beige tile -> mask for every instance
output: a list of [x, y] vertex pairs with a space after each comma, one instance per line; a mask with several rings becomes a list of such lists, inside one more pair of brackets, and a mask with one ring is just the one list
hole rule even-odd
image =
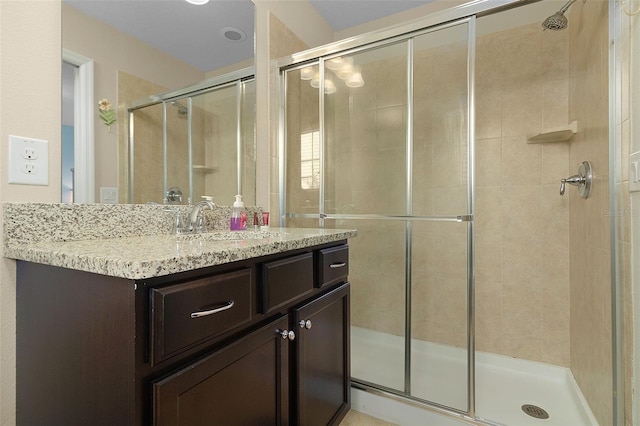
[[568, 75], [561, 79], [558, 79], [543, 83], [542, 88], [542, 129], [546, 129], [563, 126], [569, 123], [569, 82]]
[[561, 179], [566, 178], [576, 173], [576, 170], [571, 170], [569, 162], [569, 142], [561, 142], [559, 143], [551, 143], [542, 145], [542, 184], [548, 184], [553, 183], [559, 187], [560, 181]]
[[542, 61], [543, 57], [542, 48], [542, 31], [530, 24], [528, 27], [521, 27], [516, 31], [511, 31], [512, 36], [505, 41], [504, 48], [504, 56], [501, 61], [504, 67], [504, 80], [506, 84], [512, 87], [517, 86], [531, 86], [531, 82], [538, 79], [542, 71]]
[[569, 32], [565, 31], [544, 31], [542, 34], [542, 48], [543, 52], [542, 59], [542, 78], [547, 80], [561, 77], [568, 78], [569, 74]]
[[475, 138], [478, 140], [494, 138], [500, 138], [502, 135], [502, 91], [498, 88], [490, 87], [484, 88], [480, 87], [476, 92], [476, 121]]
[[527, 144], [524, 136], [517, 137], [502, 137], [502, 182], [504, 186], [519, 185], [539, 185], [542, 181], [542, 146], [539, 144]]
[[544, 239], [538, 236], [517, 236], [505, 235], [503, 238], [503, 275], [502, 282], [506, 285], [513, 287], [535, 289], [539, 289], [542, 282], [541, 272], [544, 267], [543, 246]]
[[542, 340], [541, 357], [539, 361], [563, 367], [570, 367], [570, 351], [568, 342], [568, 338], [560, 339], [551, 339], [545, 338]]
[[503, 315], [502, 284], [498, 282], [483, 281], [477, 278], [475, 288], [476, 310], [476, 348], [481, 351], [498, 352], [502, 350], [502, 334]]
[[500, 138], [486, 139], [476, 140], [475, 147], [475, 182], [477, 187], [494, 186], [500, 186], [502, 183], [502, 142]]
[[524, 336], [505, 336], [503, 343], [504, 354], [512, 357], [536, 361], [540, 361], [542, 357], [541, 339]]
[[545, 225], [542, 207], [542, 188], [538, 185], [530, 186], [508, 186], [502, 195], [503, 221], [503, 229], [504, 235], [541, 235]]
[[502, 235], [490, 232], [484, 233], [479, 232], [475, 236], [474, 242], [475, 244], [475, 278], [480, 282], [502, 282], [502, 277], [503, 257], [502, 252], [503, 248], [502, 241]]
[[516, 86], [505, 90], [503, 97], [502, 120], [502, 137], [523, 136], [540, 132], [542, 128], [542, 95], [541, 88], [538, 86], [528, 84], [521, 86]]
[[377, 109], [376, 114], [376, 130], [375, 149], [381, 149], [398, 148], [406, 146], [406, 139], [405, 106], [394, 106], [390, 107]]
[[391, 59], [386, 59], [377, 63], [375, 69], [376, 77], [375, 94], [376, 92], [375, 104], [377, 108], [383, 108], [391, 106], [399, 106], [404, 105], [406, 98], [406, 50], [403, 46], [393, 45], [382, 49], [384, 49]]
[[[570, 276], [570, 257], [569, 242], [566, 234], [560, 234], [556, 235], [550, 234], [542, 238], [542, 251], [541, 255], [542, 269], [540, 270], [541, 286], [541, 290], [556, 289], [568, 289]], [[569, 306], [568, 301], [564, 309], [568, 310]]]
[[[509, 339], [516, 340], [524, 338], [540, 341], [544, 336], [543, 329], [543, 304], [544, 298], [541, 291], [535, 289], [530, 287], [525, 287], [518, 285], [504, 285], [503, 290], [503, 297], [502, 316], [505, 339], [505, 345]], [[540, 356], [538, 347], [537, 356]]]

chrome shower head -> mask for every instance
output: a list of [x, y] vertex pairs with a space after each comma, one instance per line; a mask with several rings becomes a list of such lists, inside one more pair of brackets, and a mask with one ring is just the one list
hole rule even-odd
[[178, 108], [178, 115], [182, 117], [183, 117], [187, 116], [189, 112], [188, 108], [179, 102], [177, 101], [171, 101], [170, 104]]
[[555, 30], [561, 30], [565, 29], [568, 25], [568, 20], [564, 14], [568, 9], [576, 0], [569, 0], [561, 9], [549, 17], [542, 23], [542, 27], [546, 30], [546, 29]]
[[566, 28], [568, 24], [568, 20], [565, 16], [563, 12], [558, 11], [551, 16], [545, 19], [542, 25], [544, 29], [557, 30], [562, 30]]

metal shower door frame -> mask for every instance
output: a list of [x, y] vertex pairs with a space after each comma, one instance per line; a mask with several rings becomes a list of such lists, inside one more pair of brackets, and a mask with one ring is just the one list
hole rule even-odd
[[[340, 43], [304, 52], [278, 61], [280, 76], [279, 133], [280, 213], [280, 226], [285, 226], [287, 218], [297, 218], [318, 219], [318, 225], [323, 228], [327, 219], [404, 221], [406, 225], [405, 244], [406, 255], [405, 268], [405, 357], [404, 392], [361, 381], [360, 385], [376, 391], [405, 398], [424, 404], [445, 415], [475, 419], [475, 372], [474, 265], [473, 217], [474, 207], [474, 151], [475, 111], [474, 106], [475, 14], [447, 22], [420, 28], [391, 37], [375, 41], [362, 38], [363, 44], [340, 50]], [[390, 45], [399, 42], [407, 42], [406, 169], [406, 215], [351, 214], [327, 214], [325, 210], [325, 111], [324, 62], [336, 56], [349, 55]], [[467, 410], [462, 410], [411, 396], [411, 266], [412, 221], [466, 222], [467, 232]], [[467, 160], [468, 170], [467, 193], [467, 212], [454, 216], [413, 216], [413, 38], [459, 25], [467, 25]], [[286, 84], [287, 72], [315, 64], [319, 65], [319, 117], [320, 151], [319, 214], [289, 214], [286, 209], [286, 101], [287, 89]], [[312, 57], [317, 52], [320, 56]]]

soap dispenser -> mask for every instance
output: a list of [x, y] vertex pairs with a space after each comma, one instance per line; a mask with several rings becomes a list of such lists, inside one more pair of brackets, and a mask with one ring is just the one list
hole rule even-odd
[[244, 204], [242, 200], [242, 195], [239, 194], [235, 196], [235, 201], [233, 204], [233, 209], [230, 221], [230, 230], [235, 231], [243, 230], [244, 229], [242, 221], [242, 217], [244, 212]]

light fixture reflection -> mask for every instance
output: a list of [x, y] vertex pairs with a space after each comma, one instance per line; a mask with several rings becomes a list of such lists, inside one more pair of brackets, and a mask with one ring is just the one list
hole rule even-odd
[[186, 0], [188, 3], [196, 5], [203, 5], [209, 2], [209, 0]]
[[336, 92], [336, 87], [332, 80], [325, 80], [325, 94], [332, 94]]
[[353, 61], [347, 61], [345, 62], [344, 62], [340, 69], [336, 71], [336, 74], [340, 79], [345, 80], [349, 78], [352, 74], [354, 72], [354, 68], [352, 62]]
[[[358, 88], [364, 86], [365, 83], [361, 73], [361, 66], [353, 64], [353, 58], [349, 57], [337, 57], [325, 61], [325, 68], [334, 72], [327, 71], [329, 76], [333, 74], [344, 81], [345, 86], [352, 88]], [[310, 86], [316, 89], [320, 88], [320, 77], [317, 64], [306, 66], [299, 69], [301, 80], [309, 81]], [[325, 79], [324, 84], [324, 94], [334, 94], [337, 90], [335, 79]]]
[[320, 73], [316, 72], [310, 82], [310, 85], [314, 88], [319, 88], [319, 74]]
[[344, 64], [347, 60], [351, 59], [352, 58], [348, 58], [336, 57], [325, 61], [325, 66], [329, 69], [333, 71], [336, 71], [340, 69]]
[[314, 71], [313, 67], [305, 67], [300, 70], [300, 76], [302, 80], [311, 80], [314, 76]]
[[361, 74], [360, 67], [356, 66], [354, 69], [352, 74], [345, 80], [345, 84], [347, 87], [354, 88], [361, 87], [364, 85], [364, 81]]

